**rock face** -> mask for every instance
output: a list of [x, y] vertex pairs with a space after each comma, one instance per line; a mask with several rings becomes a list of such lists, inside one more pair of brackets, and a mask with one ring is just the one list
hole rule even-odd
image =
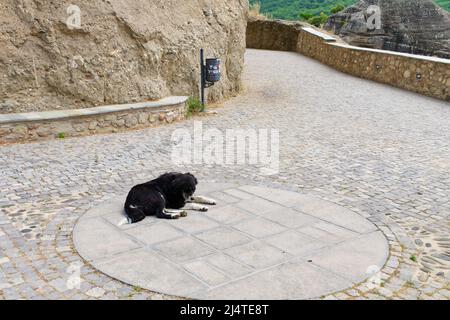
[[[208, 99], [215, 100], [232, 95], [240, 90], [245, 46], [245, 37], [248, 6], [247, 0], [95, 0], [59, 1], [27, 0], [1, 0], [0, 8], [0, 113], [80, 108], [106, 104], [125, 103], [157, 99], [169, 95], [198, 95], [199, 69], [199, 49], [204, 46], [206, 55], [222, 58], [222, 81], [208, 91]], [[76, 8], [69, 6], [75, 2], [80, 11]]]
[[341, 12], [330, 17], [324, 27], [328, 30], [332, 30], [350, 44], [358, 46], [417, 54], [438, 56], [444, 58], [450, 58], [450, 15], [431, 0], [362, 0]]

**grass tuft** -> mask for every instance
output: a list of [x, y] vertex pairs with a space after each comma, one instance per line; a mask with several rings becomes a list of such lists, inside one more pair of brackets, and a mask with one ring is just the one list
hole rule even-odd
[[192, 97], [188, 97], [190, 98], [187, 100], [188, 111], [187, 112], [188, 116], [190, 116], [196, 113], [202, 112], [204, 111], [204, 107], [199, 100]]

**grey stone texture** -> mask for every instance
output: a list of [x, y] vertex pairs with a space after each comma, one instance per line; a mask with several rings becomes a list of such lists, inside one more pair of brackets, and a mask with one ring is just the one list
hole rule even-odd
[[[198, 95], [200, 75], [199, 68], [199, 48], [205, 48], [207, 57], [217, 57], [221, 59], [223, 76], [220, 82], [208, 91], [208, 99], [215, 100], [232, 96], [240, 91], [244, 60], [248, 2], [239, 0], [217, 1], [196, 0], [174, 1], [161, 0], [141, 1], [116, 0], [112, 1], [90, 0], [79, 0], [75, 4], [80, 10], [81, 25], [73, 28], [67, 22], [77, 14], [72, 8], [67, 14], [71, 2], [52, 2], [3, 0], [0, 4], [0, 23], [2, 30], [0, 41], [0, 72], [2, 76], [0, 88], [0, 113], [8, 113], [86, 108], [107, 104], [118, 104], [154, 100], [171, 95]], [[133, 125], [139, 119], [121, 119], [117, 122]]]
[[[355, 4], [336, 14], [331, 16], [325, 24], [323, 28], [333, 31], [343, 37], [345, 41], [351, 44], [368, 48], [382, 49], [416, 54], [420, 54], [450, 58], [450, 16], [448, 12], [431, 0], [360, 0]], [[374, 28], [367, 23], [369, 17], [373, 15], [374, 11], [368, 10], [370, 6], [379, 6], [380, 22], [380, 29]]]

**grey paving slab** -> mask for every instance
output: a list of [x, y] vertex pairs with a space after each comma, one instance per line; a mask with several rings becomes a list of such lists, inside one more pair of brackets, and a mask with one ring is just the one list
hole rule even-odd
[[277, 235], [271, 236], [265, 239], [266, 242], [279, 249], [292, 255], [297, 256], [306, 254], [318, 249], [324, 248], [328, 243], [302, 235], [297, 232], [290, 230]]
[[238, 189], [233, 188], [235, 189], [230, 189], [224, 190], [224, 192], [236, 198], [241, 199], [250, 199], [254, 197], [254, 195], [250, 193], [244, 192]]
[[327, 222], [319, 222], [312, 225], [304, 226], [297, 229], [298, 232], [313, 238], [323, 241], [327, 243], [332, 243], [341, 242], [347, 239], [358, 237], [358, 233]]
[[266, 268], [272, 265], [278, 264], [290, 258], [290, 255], [283, 251], [265, 243], [261, 241], [256, 241], [251, 243], [231, 248], [224, 251], [224, 252], [232, 257], [237, 260], [247, 265], [257, 269]]
[[221, 250], [247, 243], [252, 241], [252, 238], [249, 237], [242, 233], [232, 229], [229, 227], [221, 227], [216, 229], [198, 234], [195, 237], [208, 244], [216, 248]]
[[205, 256], [209, 255], [215, 252], [209, 247], [205, 245], [200, 241], [189, 237], [184, 237], [178, 239], [158, 244], [155, 247], [160, 253], [175, 262], [184, 262], [196, 259]]
[[197, 194], [210, 194], [217, 191], [222, 191], [224, 190], [237, 188], [239, 185], [231, 183], [216, 182], [212, 183], [209, 183], [199, 184], [196, 189]]
[[281, 208], [283, 209], [270, 210], [272, 211], [258, 213], [258, 215], [267, 219], [278, 223], [284, 226], [293, 228], [310, 225], [320, 222], [318, 219], [310, 215], [304, 214], [295, 210], [288, 208]]
[[179, 229], [189, 233], [197, 233], [201, 232], [215, 228], [219, 226], [219, 224], [211, 219], [209, 219], [206, 217], [202, 216], [202, 213], [191, 211], [188, 214], [189, 219], [177, 219], [179, 220], [166, 221], [167, 224]]
[[249, 193], [253, 194], [270, 201], [275, 202], [284, 206], [290, 207], [298, 203], [301, 203], [308, 200], [315, 199], [310, 196], [304, 195], [294, 192], [283, 190], [275, 190], [271, 188], [260, 186], [247, 185], [245, 186], [241, 186], [239, 189]]
[[[164, 220], [148, 217], [138, 224], [119, 225], [124, 216], [120, 195], [89, 210], [78, 222], [74, 230], [74, 243], [81, 256], [90, 260], [97, 269], [119, 280], [157, 292], [192, 298], [255, 299], [286, 299], [313, 298], [350, 286], [355, 280], [368, 278], [367, 264], [383, 263], [386, 259], [388, 250], [385, 239], [380, 232], [373, 232], [364, 218], [350, 211], [314, 197], [266, 187], [207, 183], [212, 192], [203, 194], [220, 195], [217, 206], [211, 206], [208, 212], [189, 212], [187, 217], [174, 220]], [[318, 213], [323, 208], [330, 216]], [[208, 190], [200, 183], [199, 189]], [[358, 233], [346, 227], [356, 228]], [[300, 212], [300, 207], [309, 213]]]
[[312, 260], [314, 264], [332, 272], [339, 274], [356, 283], [361, 281], [374, 273], [370, 270], [381, 270], [388, 257], [389, 247], [386, 239], [380, 231], [377, 231], [345, 242], [333, 247], [307, 255], [306, 258]]
[[209, 285], [214, 287], [229, 281], [231, 279], [225, 275], [225, 274], [204, 261], [194, 261], [184, 265], [185, 270], [186, 270], [195, 276]]
[[287, 208], [267, 200], [260, 198], [251, 198], [253, 199], [249, 199], [243, 200], [236, 204], [239, 207], [252, 213], [259, 215], [261, 215], [268, 212], [275, 211], [280, 211]]
[[184, 235], [184, 233], [164, 222], [161, 222], [150, 225], [143, 225], [127, 230], [127, 234], [132, 237], [138, 240], [146, 245], [151, 245], [160, 242], [162, 242], [176, 238]]
[[233, 205], [227, 205], [220, 207], [213, 207], [208, 210], [204, 215], [222, 224], [226, 224], [226, 225], [238, 223], [239, 222], [252, 217], [252, 216], [249, 212], [237, 207]]
[[235, 197], [227, 193], [220, 191], [217, 191], [207, 194], [218, 201], [219, 206], [222, 205], [230, 204], [239, 202], [240, 198]]
[[252, 268], [241, 263], [227, 255], [223, 254], [219, 254], [211, 256], [204, 259], [210, 264], [220, 270], [224, 273], [230, 276], [230, 278], [239, 278], [250, 273], [254, 271]]
[[325, 292], [332, 292], [344, 289], [351, 286], [351, 282], [336, 275], [313, 266], [306, 263], [296, 262], [289, 262], [278, 267], [253, 275], [242, 280], [209, 291], [198, 297], [204, 299], [236, 299], [240, 300], [261, 299], [267, 299], [268, 295], [272, 299], [305, 299], [319, 296]]
[[292, 207], [302, 212], [332, 223], [360, 233], [365, 233], [377, 230], [375, 225], [367, 220], [361, 219], [359, 215], [343, 207], [324, 201], [312, 198], [303, 202], [299, 202]]
[[234, 225], [232, 227], [254, 237], [259, 238], [267, 237], [267, 236], [283, 232], [288, 229], [287, 228], [277, 223], [264, 218], [255, 217], [255, 218], [246, 220]]
[[196, 291], [207, 288], [207, 286], [197, 279], [180, 268], [169, 262], [155, 252], [147, 249], [140, 249], [135, 251], [129, 252], [100, 263], [94, 263], [95, 267], [113, 277], [117, 279], [134, 285], [143, 288], [151, 288], [156, 292], [161, 292], [174, 295], [188, 295]]
[[76, 225], [73, 234], [73, 241], [76, 248], [86, 260], [96, 260], [110, 256], [122, 252], [126, 252], [140, 247], [140, 245], [132, 240], [125, 234], [116, 229], [100, 218], [92, 218], [90, 219], [81, 219]]

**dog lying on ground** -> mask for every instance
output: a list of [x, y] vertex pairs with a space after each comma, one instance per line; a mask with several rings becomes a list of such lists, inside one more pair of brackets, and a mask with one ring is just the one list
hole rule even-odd
[[176, 219], [187, 216], [186, 210], [207, 211], [208, 207], [203, 204], [216, 205], [215, 200], [204, 197], [194, 195], [198, 181], [192, 174], [188, 173], [185, 174], [172, 172], [166, 173], [157, 178], [146, 183], [134, 186], [130, 191], [127, 197], [124, 207], [127, 217], [129, 223], [135, 223], [141, 221], [147, 216], [154, 216], [164, 219]]

